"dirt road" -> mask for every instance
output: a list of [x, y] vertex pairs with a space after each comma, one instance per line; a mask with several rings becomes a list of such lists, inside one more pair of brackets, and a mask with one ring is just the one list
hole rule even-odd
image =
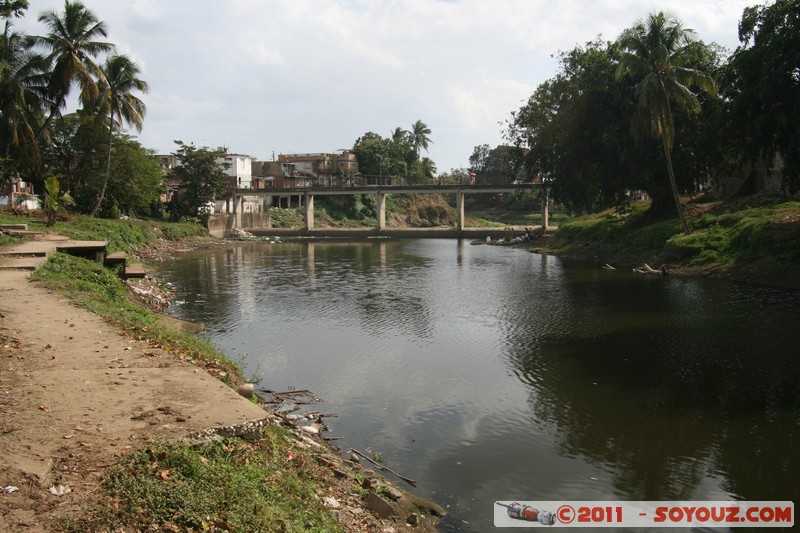
[[[29, 272], [0, 270], [0, 338], [6, 338], [0, 345], [0, 531], [51, 531], [57, 529], [61, 519], [80, 514], [80, 506], [95, 499], [104, 470], [121, 456], [153, 437], [173, 438], [204, 429], [263, 418], [265, 412], [201, 369], [182, 362], [147, 342], [135, 340], [88, 311], [76, 307], [58, 295], [29, 280]], [[50, 488], [67, 487], [70, 492], [60, 496], [51, 493]]]

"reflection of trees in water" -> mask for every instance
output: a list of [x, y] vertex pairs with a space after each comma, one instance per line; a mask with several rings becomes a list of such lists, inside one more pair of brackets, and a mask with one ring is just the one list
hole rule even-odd
[[[430, 313], [423, 299], [414, 294], [419, 291], [418, 283], [426, 260], [422, 257], [404, 254], [402, 243], [368, 242], [359, 243], [287, 242], [273, 245], [261, 243], [240, 245], [224, 250], [215, 250], [180, 261], [173, 274], [184, 281], [188, 290], [199, 295], [200, 303], [194, 298], [187, 298], [186, 315], [200, 318], [212, 327], [241, 322], [253, 314], [252, 306], [270, 307], [271, 312], [287, 320], [302, 319], [307, 320], [322, 316], [361, 317], [360, 327], [377, 336], [391, 336], [397, 331], [419, 337], [428, 337], [431, 331]], [[321, 286], [325, 286], [325, 298], [315, 294]]]
[[707, 476], [720, 476], [725, 490], [749, 499], [785, 499], [800, 492], [798, 482], [789, 474], [800, 467], [800, 427], [796, 421], [800, 410], [800, 361], [787, 355], [784, 346], [798, 346], [796, 293], [793, 316], [770, 311], [763, 300], [743, 307], [760, 310], [757, 316], [742, 314], [741, 301], [764, 297], [755, 290], [719, 283], [701, 283], [691, 280], [630, 280], [616, 274], [602, 278], [597, 272], [567, 271], [561, 291], [533, 286], [509, 294], [505, 311], [506, 335], [505, 354], [513, 372], [530, 387], [529, 403], [535, 420], [557, 425], [560, 455], [581, 456], [613, 473], [619, 493], [632, 499], [690, 499]]

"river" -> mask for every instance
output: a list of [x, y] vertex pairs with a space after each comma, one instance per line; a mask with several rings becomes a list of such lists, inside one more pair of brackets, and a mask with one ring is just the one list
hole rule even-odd
[[495, 501], [589, 500], [797, 500], [800, 484], [800, 292], [716, 280], [634, 274], [628, 267], [612, 271], [507, 247], [475, 246], [456, 240], [369, 239], [358, 241], [251, 243], [185, 255], [163, 264], [158, 275], [178, 289], [174, 315], [206, 325], [212, 338], [268, 390], [310, 389], [324, 401], [319, 410], [340, 414], [328, 421], [341, 446], [379, 454], [386, 465], [419, 483], [415, 492], [447, 507], [450, 514], [442, 529], [454, 531], [485, 531], [492, 528]]

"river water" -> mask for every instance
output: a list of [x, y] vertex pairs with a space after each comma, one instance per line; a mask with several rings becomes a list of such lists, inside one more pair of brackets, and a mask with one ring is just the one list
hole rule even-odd
[[268, 390], [310, 389], [324, 401], [318, 410], [340, 414], [328, 421], [341, 446], [379, 454], [387, 466], [419, 482], [415, 493], [433, 499], [450, 510], [444, 530], [485, 531], [492, 528], [495, 501], [590, 500], [797, 500], [800, 489], [800, 292], [713, 280], [639, 275], [627, 269], [612, 271], [510, 248], [471, 245], [467, 241], [368, 239], [361, 241], [251, 243], [179, 257], [163, 265], [160, 279], [176, 284], [179, 302], [171, 308], [176, 316], [205, 324], [211, 337]]

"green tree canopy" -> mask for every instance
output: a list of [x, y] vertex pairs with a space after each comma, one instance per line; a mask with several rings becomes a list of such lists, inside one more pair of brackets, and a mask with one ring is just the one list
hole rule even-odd
[[15, 174], [23, 168], [38, 164], [40, 155], [36, 139], [36, 133], [44, 107], [46, 91], [46, 80], [44, 74], [48, 68], [44, 57], [32, 51], [24, 34], [13, 31], [7, 22], [0, 40], [0, 151], [0, 156], [8, 162], [13, 156], [13, 161], [6, 165], [2, 173], [4, 177], [10, 174]]
[[525, 150], [518, 146], [500, 145], [491, 149], [487, 143], [475, 147], [469, 159], [471, 172], [476, 174], [476, 182], [480, 184], [510, 184], [521, 178], [525, 154]]
[[217, 161], [224, 156], [222, 152], [205, 148], [197, 148], [192, 145], [187, 145], [181, 141], [175, 140], [178, 148], [173, 154], [180, 160], [180, 164], [173, 170], [173, 176], [180, 181], [180, 189], [172, 202], [171, 209], [174, 218], [179, 219], [186, 216], [203, 218], [207, 217], [207, 206], [229, 189], [230, 185], [223, 169]]
[[386, 139], [373, 132], [367, 132], [356, 140], [353, 150], [358, 160], [360, 172], [364, 175], [405, 177], [408, 173], [408, 168], [405, 157], [407, 147], [403, 144], [396, 143], [390, 139]]
[[637, 104], [632, 123], [632, 131], [636, 141], [653, 138], [660, 139], [666, 161], [670, 186], [678, 213], [685, 233], [691, 233], [682, 208], [671, 159], [671, 151], [675, 136], [675, 127], [672, 106], [673, 101], [694, 112], [699, 112], [701, 108], [699, 99], [689, 88], [696, 85], [711, 93], [715, 93], [715, 84], [710, 75], [690, 66], [690, 61], [695, 55], [694, 31], [684, 27], [675, 17], [659, 12], [651, 14], [623, 32], [618, 41], [623, 52], [619, 64], [619, 76], [629, 75], [638, 81], [635, 89]]
[[427, 153], [429, 145], [433, 142], [430, 138], [431, 130], [422, 120], [417, 120], [412, 126], [412, 128], [409, 134], [411, 144], [419, 159], [421, 152], [423, 148]]
[[[783, 185], [793, 193], [800, 190], [800, 121], [800, 0], [777, 0], [772, 3], [745, 8], [739, 26], [739, 37], [742, 44], [734, 53], [726, 70], [725, 96], [730, 100], [735, 131], [739, 134], [731, 141], [736, 142], [751, 164], [762, 160], [771, 165], [778, 153], [783, 161]], [[742, 192], [753, 193], [760, 187], [752, 178]]]
[[148, 92], [149, 88], [146, 82], [138, 78], [139, 70], [138, 65], [125, 55], [114, 54], [108, 58], [102, 68], [103, 76], [98, 82], [98, 96], [93, 100], [88, 101], [84, 104], [102, 117], [108, 116], [108, 149], [106, 169], [106, 174], [99, 194], [91, 213], [94, 217], [99, 211], [105, 197], [105, 193], [110, 176], [113, 134], [115, 125], [121, 127], [125, 122], [140, 131], [142, 127], [146, 109], [145, 105], [132, 91], [138, 91], [144, 93]]
[[47, 35], [31, 37], [33, 43], [46, 51], [51, 67], [49, 78], [48, 94], [51, 104], [50, 113], [38, 132], [40, 136], [52, 119], [65, 105], [74, 83], [78, 83], [84, 100], [93, 100], [99, 95], [96, 80], [104, 78], [103, 70], [93, 61], [99, 54], [112, 51], [115, 45], [96, 39], [107, 36], [106, 25], [79, 1], [73, 2], [66, 0], [63, 14], [53, 10], [44, 11], [37, 19], [49, 29]]

